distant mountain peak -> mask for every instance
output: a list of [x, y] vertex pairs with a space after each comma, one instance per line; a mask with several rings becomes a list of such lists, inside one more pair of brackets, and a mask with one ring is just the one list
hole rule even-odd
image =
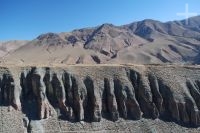
[[[116, 26], [112, 24], [107, 23], [91, 28], [86, 28], [74, 30], [71, 32], [53, 33], [49, 33], [43, 34], [39, 36], [33, 41], [31, 41], [21, 47], [15, 47], [8, 53], [7, 51], [9, 44], [15, 44], [12, 42], [7, 44], [0, 48], [0, 55], [6, 55], [7, 60], [11, 60], [15, 59], [18, 61], [22, 59], [24, 62], [28, 62], [37, 56], [39, 59], [41, 54], [42, 57], [43, 55], [45, 60], [42, 62], [54, 61], [59, 62], [77, 63], [90, 62], [97, 63], [95, 62], [108, 63], [137, 63], [141, 64], [156, 63], [181, 63], [179, 62], [188, 63], [199, 64], [200, 50], [200, 16], [188, 18], [188, 25], [185, 25], [184, 20], [180, 21], [172, 21], [164, 23], [156, 20], [148, 19], [121, 26]], [[33, 55], [31, 55], [29, 51], [31, 49]], [[37, 55], [38, 52], [40, 55]]]
[[101, 27], [114, 27], [116, 26], [110, 23], [105, 23], [100, 26]]
[[42, 34], [37, 37], [38, 40], [50, 39], [51, 37], [51, 39], [54, 38], [58, 38], [59, 36], [59, 35], [55, 33], [50, 32], [48, 33]]

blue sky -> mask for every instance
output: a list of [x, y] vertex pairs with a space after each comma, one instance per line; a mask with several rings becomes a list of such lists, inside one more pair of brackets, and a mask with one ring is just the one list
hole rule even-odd
[[40, 34], [48, 32], [61, 32], [70, 31], [74, 29], [87, 27], [91, 27], [99, 25], [103, 23], [112, 23], [116, 25], [128, 24], [129, 23], [145, 19], [154, 19], [162, 21], [166, 21], [184, 19], [184, 17], [178, 16], [177, 17], [176, 13], [185, 11], [185, 4], [188, 3], [189, 5], [189, 11], [192, 12], [200, 13], [200, 0], [0, 0], [0, 40], [28, 40], [32, 39], [36, 37]]

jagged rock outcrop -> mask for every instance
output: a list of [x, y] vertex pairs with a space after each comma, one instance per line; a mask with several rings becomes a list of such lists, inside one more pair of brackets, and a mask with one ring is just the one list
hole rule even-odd
[[199, 82], [200, 72], [198, 66], [150, 66], [139, 65], [131, 66], [111, 66], [72, 66], [52, 68], [46, 67], [32, 67], [10, 68], [1, 68], [0, 93], [0, 107], [5, 106], [12, 107], [26, 116], [25, 118], [21, 118], [21, 121], [27, 120], [25, 125], [30, 131], [34, 126], [34, 121], [47, 120], [53, 118], [59, 120], [74, 122], [100, 122], [106, 120], [115, 122], [121, 119], [128, 120], [135, 120], [139, 121], [147, 118], [152, 120], [157, 119], [171, 121], [183, 126], [198, 127], [200, 126], [200, 80]]

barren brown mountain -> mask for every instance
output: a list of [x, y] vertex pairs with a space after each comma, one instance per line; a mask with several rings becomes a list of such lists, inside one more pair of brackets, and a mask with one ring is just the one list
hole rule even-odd
[[121, 26], [115, 26], [111, 24], [105, 24], [92, 28], [88, 28], [60, 33], [48, 33], [40, 35], [32, 41], [14, 41], [2, 42], [0, 45], [0, 55], [1, 59], [0, 66], [0, 133], [56, 133], [79, 132], [105, 132], [114, 133], [118, 132], [141, 133], [199, 133], [200, 129], [200, 66], [195, 64], [200, 64], [200, 16], [190, 18], [187, 26], [184, 21], [161, 22], [153, 20], [145, 20]]
[[[115, 26], [111, 24], [105, 24], [92, 28], [79, 29], [71, 32], [55, 33], [48, 33], [40, 35], [35, 39], [26, 43], [25, 45], [18, 47], [13, 48], [13, 50], [6, 54], [4, 50], [1, 56], [3, 57], [1, 62], [8, 64], [56, 64], [108, 64], [112, 63], [117, 64], [131, 63], [140, 64], [156, 64], [165, 63], [198, 64], [200, 63], [199, 57], [200, 43], [200, 16], [189, 18], [189, 24], [185, 26], [185, 20], [179, 21], [173, 21], [164, 23], [149, 19], [121, 26]], [[6, 45], [11, 45], [8, 41]]]

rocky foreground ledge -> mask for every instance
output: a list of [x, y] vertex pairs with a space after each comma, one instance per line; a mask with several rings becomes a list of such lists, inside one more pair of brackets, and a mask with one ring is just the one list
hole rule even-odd
[[200, 66], [180, 66], [170, 65], [166, 66], [154, 65], [109, 65], [83, 66], [73, 65], [75, 66], [55, 67], [0, 67], [0, 132], [67, 132], [71, 131], [78, 132], [96, 131], [103, 132], [163, 132], [200, 132], [200, 101]]

